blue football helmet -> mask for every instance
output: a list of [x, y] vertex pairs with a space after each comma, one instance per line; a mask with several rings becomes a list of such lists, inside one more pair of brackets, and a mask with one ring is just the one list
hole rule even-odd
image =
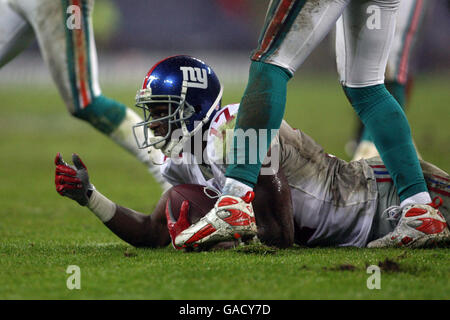
[[[223, 89], [213, 69], [200, 60], [186, 55], [178, 55], [164, 59], [153, 66], [146, 75], [141, 89], [136, 94], [136, 106], [142, 108], [144, 112], [144, 120], [133, 126], [133, 130], [136, 141], [140, 149], [151, 147], [161, 150], [166, 156], [177, 155], [181, 152], [184, 144], [207, 123], [211, 120], [220, 107]], [[157, 121], [168, 121], [168, 132], [164, 137], [151, 135], [150, 124]], [[168, 104], [168, 114], [158, 119], [152, 119], [151, 112], [152, 105]], [[144, 141], [139, 141], [136, 134], [136, 129], [142, 129], [144, 133]], [[172, 135], [174, 129], [181, 129], [181, 135]]]

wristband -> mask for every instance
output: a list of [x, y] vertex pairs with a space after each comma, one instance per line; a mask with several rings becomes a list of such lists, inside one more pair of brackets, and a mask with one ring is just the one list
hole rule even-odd
[[116, 208], [116, 204], [107, 198], [99, 192], [97, 190], [93, 190], [91, 196], [90, 194], [89, 200], [87, 206], [103, 223], [107, 222], [112, 219], [115, 214]]

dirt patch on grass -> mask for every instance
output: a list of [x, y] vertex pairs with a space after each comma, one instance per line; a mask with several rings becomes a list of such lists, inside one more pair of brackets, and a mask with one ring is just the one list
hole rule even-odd
[[353, 271], [357, 269], [357, 267], [351, 264], [343, 264], [333, 267], [325, 267], [322, 269], [329, 271]]
[[137, 253], [132, 250], [130, 250], [127, 248], [124, 252], [124, 256], [128, 258], [132, 257], [136, 257], [137, 255]]
[[379, 268], [380, 266], [381, 271], [390, 272], [400, 272], [401, 270], [400, 265], [396, 262], [395, 261], [388, 258], [385, 258], [385, 260], [378, 263]]

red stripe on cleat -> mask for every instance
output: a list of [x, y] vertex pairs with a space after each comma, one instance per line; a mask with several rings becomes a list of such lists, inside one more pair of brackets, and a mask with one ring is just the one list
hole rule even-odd
[[225, 198], [223, 199], [219, 202], [218, 207], [226, 206], [236, 204], [238, 203], [238, 201], [232, 198]]
[[409, 217], [421, 215], [427, 213], [427, 210], [425, 209], [417, 208], [413, 208], [409, 210], [408, 211], [405, 215], [405, 217]]
[[208, 224], [197, 232], [189, 239], [184, 243], [189, 244], [190, 244], [197, 241], [202, 239], [216, 231], [216, 230], [212, 225]]
[[245, 226], [250, 224], [250, 216], [245, 213], [245, 212], [238, 210], [233, 209], [226, 210], [231, 213], [231, 215], [223, 220], [227, 222], [227, 223], [233, 226]]
[[423, 232], [427, 234], [436, 234], [441, 232], [446, 228], [447, 224], [438, 220], [430, 218], [424, 218], [420, 219], [417, 219], [423, 221], [422, 225], [416, 228], [416, 230]]

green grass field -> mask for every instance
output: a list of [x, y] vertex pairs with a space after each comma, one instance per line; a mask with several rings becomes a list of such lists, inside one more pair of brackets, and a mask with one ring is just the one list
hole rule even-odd
[[[450, 249], [408, 250], [374, 250], [350, 248], [295, 248], [283, 250], [251, 246], [227, 251], [183, 253], [169, 248], [154, 250], [133, 248], [116, 237], [91, 213], [74, 202], [60, 196], [55, 192], [53, 159], [58, 151], [68, 160], [72, 152], [78, 152], [89, 168], [91, 180], [101, 192], [116, 202], [142, 212], [151, 212], [161, 193], [144, 166], [85, 123], [71, 118], [54, 88], [42, 88], [38, 86], [29, 92], [17, 87], [0, 87], [0, 299], [448, 299], [450, 290]], [[333, 76], [299, 76], [290, 84], [286, 117], [292, 126], [302, 129], [317, 140], [328, 152], [348, 160], [343, 147], [356, 127], [353, 112]], [[450, 128], [448, 78], [418, 78], [408, 114], [416, 142], [423, 157], [450, 172]], [[103, 87], [104, 94], [132, 106], [137, 85], [127, 85], [119, 88]], [[68, 265], [78, 265], [81, 270], [81, 290], [69, 290], [66, 286]], [[366, 271], [368, 265], [381, 265], [381, 290], [369, 290], [366, 285], [369, 275]], [[238, 102], [244, 88], [225, 87], [224, 104]]]

